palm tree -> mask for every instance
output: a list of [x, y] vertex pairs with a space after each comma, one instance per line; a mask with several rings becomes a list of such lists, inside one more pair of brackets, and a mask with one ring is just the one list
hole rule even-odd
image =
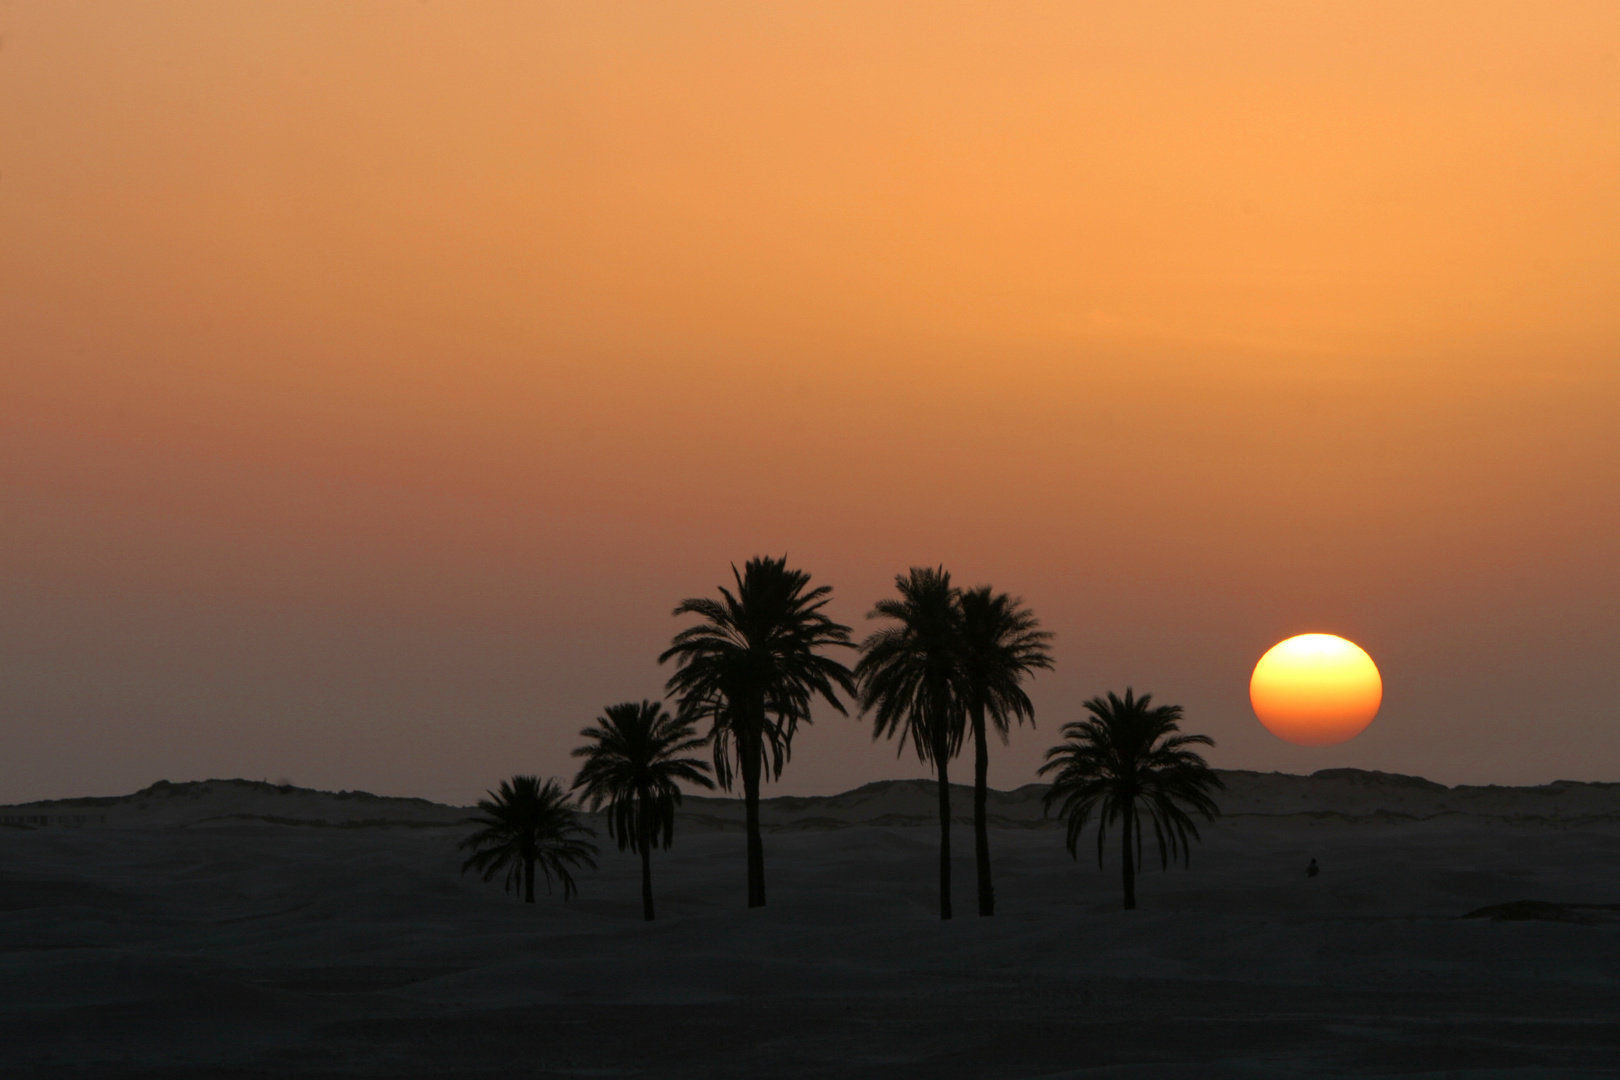
[[940, 918], [951, 919], [950, 812], [948, 762], [959, 750], [963, 733], [958, 594], [946, 570], [915, 567], [895, 579], [900, 598], [879, 600], [867, 617], [895, 619], [895, 624], [874, 632], [864, 642], [856, 673], [860, 682], [862, 713], [875, 709], [874, 738], [898, 735], [903, 743], [909, 737], [921, 761], [932, 764], [938, 777], [940, 825]]
[[676, 617], [695, 613], [702, 621], [677, 633], [659, 662], [675, 659], [677, 669], [665, 685], [668, 692], [678, 697], [680, 718], [689, 722], [708, 719], [716, 778], [722, 787], [730, 791], [735, 773], [742, 777], [747, 835], [748, 907], [765, 905], [765, 886], [758, 806], [761, 773], [780, 778], [798, 723], [810, 723], [810, 706], [818, 695], [839, 712], [846, 712], [837, 692], [856, 693], [852, 672], [843, 664], [819, 651], [831, 646], [852, 647], [849, 627], [834, 622], [820, 611], [830, 599], [830, 586], [809, 588], [810, 574], [787, 567], [784, 558], [754, 557], [740, 574], [733, 564], [736, 592], [720, 587], [721, 599], [689, 598], [675, 608]]
[[506, 870], [505, 890], [521, 884], [525, 903], [534, 903], [534, 874], [536, 863], [543, 869], [549, 893], [553, 873], [562, 882], [565, 901], [578, 891], [569, 867], [587, 866], [595, 870], [596, 846], [580, 837], [595, 833], [579, 823], [560, 783], [553, 778], [542, 783], [537, 776], [516, 775], [477, 805], [485, 816], [468, 819], [483, 828], [458, 844], [458, 849], [475, 849], [462, 866], [463, 875], [470, 869], [478, 871], [486, 883], [502, 870]]
[[595, 724], [580, 731], [590, 743], [573, 750], [573, 756], [586, 759], [571, 787], [582, 792], [592, 812], [607, 804], [609, 835], [615, 838], [621, 851], [632, 845], [641, 857], [644, 919], [655, 919], [649, 853], [661, 834], [665, 850], [672, 844], [675, 808], [683, 798], [677, 782], [684, 781], [705, 788], [713, 788], [705, 761], [678, 756], [701, 746], [705, 740], [696, 736], [692, 726], [671, 716], [659, 703], [644, 700], [640, 703], [628, 702], [608, 707]]
[[994, 894], [991, 876], [987, 821], [987, 716], [1005, 745], [1011, 721], [1027, 719], [1034, 725], [1033, 707], [1020, 682], [1037, 669], [1052, 670], [1053, 662], [1046, 644], [1053, 635], [1039, 629], [1039, 622], [1021, 600], [983, 586], [961, 592], [958, 604], [960, 623], [960, 672], [963, 696], [975, 746], [974, 819], [979, 915], [994, 915]]
[[1190, 861], [1189, 837], [1200, 838], [1188, 808], [1211, 820], [1220, 812], [1205, 789], [1225, 786], [1200, 755], [1185, 748], [1192, 745], [1214, 746], [1213, 740], [1203, 735], [1179, 735], [1180, 706], [1150, 707], [1151, 694], [1135, 698], [1129, 687], [1123, 700], [1111, 692], [1084, 702], [1090, 718], [1063, 725], [1065, 742], [1048, 750], [1038, 774], [1057, 773], [1044, 801], [1047, 810], [1061, 800], [1060, 815], [1067, 820], [1067, 849], [1075, 858], [1077, 842], [1093, 810], [1098, 814], [1098, 861], [1101, 868], [1107, 827], [1115, 820], [1121, 821], [1124, 908], [1135, 909], [1135, 871], [1141, 860], [1143, 815], [1151, 824], [1164, 869], [1179, 854], [1185, 863]]

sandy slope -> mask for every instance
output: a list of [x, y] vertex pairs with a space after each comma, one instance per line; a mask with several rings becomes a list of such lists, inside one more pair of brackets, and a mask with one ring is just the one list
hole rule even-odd
[[[1620, 785], [1555, 785], [1534, 789], [1446, 789], [1410, 778], [1344, 773], [1308, 778], [1229, 773], [1228, 818], [1210, 829], [1189, 870], [1147, 874], [1138, 912], [1117, 910], [1117, 864], [1071, 863], [1031, 788], [995, 797], [998, 917], [972, 917], [970, 832], [957, 831], [957, 921], [937, 920], [932, 789], [921, 783], [874, 785], [832, 798], [767, 802], [770, 908], [745, 911], [734, 800], [693, 800], [674, 849], [654, 860], [661, 920], [640, 922], [635, 859], [608, 849], [577, 901], [524, 904], [457, 873], [460, 808], [230, 781], [160, 787], [121, 800], [0, 808], [0, 819], [78, 814], [104, 818], [92, 825], [0, 828], [0, 1073], [10, 1076], [964, 1076], [1620, 1076], [1620, 925], [1463, 919], [1458, 914], [1514, 900], [1620, 903]], [[1314, 855], [1325, 873], [1307, 880], [1302, 865]]]
[[234, 779], [179, 783], [162, 781], [128, 796], [63, 799], [0, 807], [0, 825], [67, 827], [78, 826], [124, 828], [213, 826], [251, 823], [350, 827], [448, 825], [462, 820], [473, 811], [412, 798], [381, 797], [364, 792], [325, 792], [285, 785]]
[[[1301, 815], [1319, 818], [1396, 817], [1418, 819], [1457, 814], [1521, 823], [1620, 821], [1620, 784], [1562, 782], [1536, 787], [1446, 787], [1421, 778], [1339, 768], [1307, 776], [1219, 770], [1226, 787], [1219, 800], [1226, 817]], [[101, 826], [113, 827], [210, 826], [256, 822], [341, 827], [421, 826], [457, 823], [476, 811], [410, 798], [384, 797], [362, 792], [329, 792], [236, 779], [179, 783], [163, 781], [128, 796], [68, 799], [0, 807], [0, 825]], [[936, 787], [928, 781], [885, 781], [833, 796], [768, 798], [762, 802], [762, 821], [772, 831], [874, 825], [927, 826], [937, 822]], [[1043, 813], [1044, 785], [1032, 784], [1010, 792], [990, 792], [990, 822], [1001, 828], [1056, 827]], [[686, 830], [741, 829], [744, 811], [739, 798], [690, 796], [682, 807]], [[971, 821], [971, 788], [953, 784], [953, 812], [958, 821]]]
[[[1323, 819], [1373, 817], [1422, 819], [1450, 814], [1515, 822], [1620, 822], [1620, 784], [1563, 782], [1535, 787], [1446, 787], [1420, 778], [1349, 769], [1319, 771], [1310, 777], [1243, 771], [1218, 771], [1226, 787], [1219, 800], [1224, 815], [1231, 817], [1298, 815]], [[937, 822], [936, 788], [931, 782], [882, 782], [830, 797], [769, 799], [762, 807], [762, 823], [773, 829], [824, 828], [855, 824], [924, 826]], [[989, 807], [990, 822], [1002, 828], [1056, 827], [1043, 813], [1044, 785], [1033, 784], [1008, 792], [991, 792]], [[742, 828], [743, 812], [738, 800], [694, 797], [687, 801], [687, 815], [693, 827]], [[953, 816], [965, 822], [971, 820], [971, 788], [953, 784]]]

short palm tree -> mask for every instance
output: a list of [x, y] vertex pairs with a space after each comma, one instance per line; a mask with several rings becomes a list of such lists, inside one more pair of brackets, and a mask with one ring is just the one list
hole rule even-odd
[[681, 802], [680, 780], [705, 788], [713, 788], [706, 761], [679, 756], [703, 745], [706, 740], [696, 735], [692, 725], [672, 717], [661, 704], [647, 700], [609, 706], [593, 726], [582, 729], [581, 736], [590, 741], [573, 751], [573, 756], [586, 759], [572, 785], [593, 812], [607, 805], [607, 828], [621, 851], [633, 846], [641, 858], [644, 919], [651, 921], [655, 918], [651, 876], [650, 852], [659, 839], [666, 851], [672, 843], [675, 809]]
[[761, 774], [779, 779], [798, 724], [810, 722], [810, 706], [817, 696], [841, 713], [846, 712], [837, 692], [855, 695], [854, 677], [845, 665], [822, 652], [829, 647], [851, 647], [850, 628], [833, 621], [821, 611], [832, 595], [829, 585], [809, 589], [810, 574], [786, 567], [786, 559], [755, 557], [739, 572], [732, 567], [737, 592], [720, 587], [720, 599], [690, 598], [675, 607], [675, 616], [698, 615], [701, 621], [677, 633], [659, 663], [673, 659], [677, 666], [665, 689], [679, 700], [679, 716], [690, 723], [707, 719], [717, 782], [730, 791], [734, 775], [742, 776], [747, 836], [748, 907], [764, 906], [766, 897], [758, 805]]
[[1123, 699], [1112, 693], [1084, 702], [1090, 718], [1063, 725], [1065, 742], [1048, 750], [1039, 774], [1056, 773], [1044, 800], [1048, 812], [1055, 802], [1067, 824], [1066, 845], [1072, 857], [1089, 816], [1097, 812], [1098, 860], [1101, 868], [1107, 827], [1116, 820], [1121, 823], [1124, 908], [1135, 909], [1135, 873], [1141, 860], [1143, 817], [1152, 826], [1163, 868], [1178, 854], [1186, 864], [1190, 859], [1189, 837], [1200, 837], [1188, 809], [1211, 821], [1220, 812], [1207, 790], [1225, 785], [1199, 754], [1186, 748], [1193, 745], [1215, 745], [1207, 735], [1177, 735], [1182, 712], [1179, 706], [1151, 707], [1149, 693], [1136, 698], [1129, 688]]
[[864, 642], [856, 673], [860, 683], [862, 712], [874, 711], [874, 738], [899, 736], [903, 743], [908, 737], [921, 760], [932, 765], [937, 775], [940, 822], [940, 918], [952, 918], [951, 891], [950, 810], [948, 762], [959, 750], [963, 734], [958, 596], [946, 570], [915, 567], [895, 579], [900, 598], [879, 600], [867, 617], [894, 619], [894, 624], [874, 632]]
[[959, 598], [960, 678], [964, 703], [975, 746], [974, 819], [979, 915], [994, 915], [994, 894], [991, 874], [987, 819], [987, 719], [1005, 744], [1011, 721], [1034, 720], [1033, 706], [1020, 683], [1037, 669], [1051, 670], [1053, 663], [1047, 643], [1053, 635], [1039, 628], [1039, 622], [1021, 600], [982, 586], [962, 592]]
[[534, 903], [535, 865], [541, 866], [549, 892], [553, 874], [562, 883], [565, 901], [578, 890], [569, 869], [585, 866], [595, 869], [596, 846], [582, 837], [595, 834], [580, 823], [559, 782], [553, 779], [542, 783], [537, 776], [518, 775], [501, 783], [499, 790], [477, 804], [483, 815], [468, 820], [482, 828], [457, 846], [475, 851], [462, 865], [462, 874], [475, 869], [487, 883], [503, 870], [507, 871], [504, 886], [507, 891], [521, 885], [524, 902]]

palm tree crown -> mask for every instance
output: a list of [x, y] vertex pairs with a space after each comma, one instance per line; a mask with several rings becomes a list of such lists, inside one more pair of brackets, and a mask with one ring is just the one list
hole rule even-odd
[[912, 567], [908, 574], [896, 576], [899, 599], [881, 599], [867, 617], [892, 619], [895, 623], [871, 634], [862, 644], [862, 656], [855, 673], [860, 681], [862, 712], [874, 713], [874, 739], [889, 736], [911, 741], [920, 759], [933, 765], [938, 778], [941, 839], [940, 856], [941, 919], [951, 919], [950, 870], [950, 823], [948, 762], [960, 749], [963, 731], [958, 594], [944, 568]]
[[862, 644], [856, 674], [860, 682], [862, 711], [874, 712], [874, 738], [899, 736], [903, 742], [909, 738], [921, 760], [934, 764], [936, 751], [944, 751], [947, 758], [959, 751], [962, 734], [960, 648], [958, 638], [958, 591], [951, 584], [950, 573], [942, 568], [913, 567], [907, 574], [895, 577], [900, 598], [879, 600], [867, 617], [894, 619], [894, 624], [873, 632]]
[[1179, 735], [1180, 706], [1151, 707], [1150, 693], [1137, 698], [1129, 688], [1123, 699], [1111, 692], [1084, 702], [1090, 718], [1063, 725], [1064, 743], [1047, 750], [1040, 774], [1057, 773], [1044, 800], [1048, 812], [1055, 802], [1067, 824], [1066, 844], [1071, 856], [1077, 857], [1077, 843], [1092, 813], [1098, 816], [1098, 862], [1102, 865], [1107, 826], [1118, 820], [1122, 829], [1122, 864], [1125, 909], [1135, 908], [1135, 869], [1141, 858], [1143, 828], [1138, 819], [1145, 816], [1152, 829], [1164, 868], [1178, 855], [1185, 864], [1190, 861], [1190, 838], [1200, 838], [1188, 809], [1211, 821], [1220, 812], [1207, 790], [1225, 785], [1199, 754], [1186, 748], [1193, 745], [1214, 746], [1213, 740], [1203, 735]]
[[975, 785], [974, 818], [979, 910], [981, 917], [994, 914], [994, 892], [991, 878], [987, 819], [988, 721], [1006, 744], [1010, 723], [1027, 719], [1034, 725], [1034, 709], [1021, 683], [1037, 669], [1050, 670], [1054, 664], [1047, 644], [1052, 638], [1021, 600], [982, 586], [963, 591], [958, 598], [959, 624], [959, 682], [975, 746]]
[[589, 742], [573, 751], [573, 756], [586, 759], [572, 784], [593, 812], [607, 805], [607, 828], [621, 851], [633, 846], [642, 860], [644, 917], [650, 921], [654, 915], [649, 852], [660, 840], [665, 850], [672, 844], [675, 808], [681, 803], [680, 780], [705, 788], [713, 788], [706, 762], [681, 755], [704, 745], [691, 724], [672, 717], [661, 704], [647, 700], [609, 706], [594, 725], [580, 731]]
[[487, 883], [505, 869], [504, 889], [522, 888], [525, 902], [534, 902], [534, 868], [539, 864], [549, 889], [554, 874], [563, 886], [565, 901], [578, 890], [569, 868], [594, 867], [595, 845], [581, 838], [594, 832], [579, 823], [562, 787], [555, 779], [543, 782], [536, 776], [517, 775], [501, 783], [499, 790], [477, 804], [483, 815], [468, 820], [482, 828], [458, 844], [458, 849], [474, 849], [461, 871], [476, 870]]
[[960, 598], [963, 691], [969, 711], [981, 710], [1005, 741], [1011, 721], [1033, 720], [1033, 707], [1021, 684], [1036, 669], [1052, 670], [1053, 661], [1047, 644], [1054, 635], [1040, 629], [1039, 621], [1020, 598], [994, 592], [988, 585], [962, 591]]
[[821, 651], [828, 647], [851, 647], [850, 628], [831, 620], [820, 610], [830, 601], [830, 586], [809, 588], [810, 575], [787, 567], [785, 557], [778, 559], [755, 557], [740, 572], [732, 566], [736, 592], [720, 587], [720, 599], [692, 598], [675, 607], [674, 615], [697, 614], [701, 621], [677, 633], [659, 660], [677, 662], [665, 689], [679, 700], [679, 716], [686, 721], [708, 720], [716, 780], [729, 791], [735, 770], [743, 780], [747, 816], [749, 907], [765, 903], [762, 844], [757, 821], [760, 774], [779, 779], [798, 724], [810, 722], [810, 705], [818, 696], [841, 713], [846, 712], [837, 692], [856, 693], [850, 669]]

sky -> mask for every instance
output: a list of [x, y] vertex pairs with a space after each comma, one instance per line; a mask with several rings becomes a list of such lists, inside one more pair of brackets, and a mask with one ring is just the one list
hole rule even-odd
[[[992, 751], [991, 785], [1023, 785], [1087, 697], [1130, 686], [1182, 707], [1218, 767], [1296, 772], [1347, 766], [1422, 775], [1450, 784], [1620, 779], [1620, 7], [1608, 2], [791, 2], [593, 3], [0, 0], [0, 801], [128, 792], [155, 781], [237, 776], [466, 802], [515, 772], [571, 776], [577, 733], [611, 703], [661, 695], [676, 603], [713, 592], [751, 555], [782, 555], [834, 590], [829, 613], [866, 635], [868, 610], [912, 564], [1021, 596], [1055, 635], [1056, 669], [1031, 683], [1037, 722]], [[1298, 632], [1340, 633], [1367, 649], [1386, 681], [1383, 711], [1362, 736], [1334, 748], [1283, 744], [1249, 712], [1247, 676], [1269, 645]], [[928, 770], [859, 720], [821, 708], [773, 793], [828, 793]]]

